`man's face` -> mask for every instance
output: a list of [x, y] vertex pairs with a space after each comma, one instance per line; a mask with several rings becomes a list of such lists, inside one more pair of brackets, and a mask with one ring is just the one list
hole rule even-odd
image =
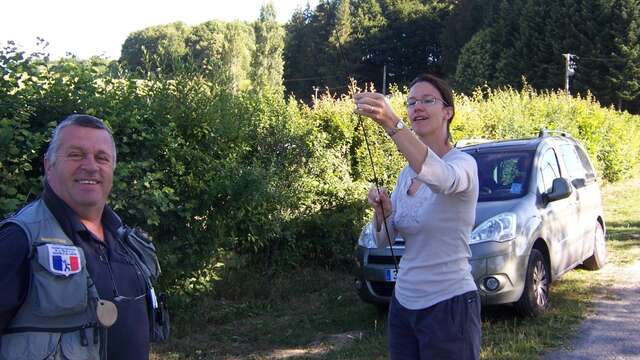
[[45, 159], [44, 163], [48, 182], [55, 193], [80, 215], [92, 210], [102, 210], [112, 189], [114, 166], [113, 160], [114, 158], [112, 141], [108, 132], [104, 130], [71, 125], [62, 129], [59, 135], [59, 146], [56, 153], [55, 162], [51, 163]]

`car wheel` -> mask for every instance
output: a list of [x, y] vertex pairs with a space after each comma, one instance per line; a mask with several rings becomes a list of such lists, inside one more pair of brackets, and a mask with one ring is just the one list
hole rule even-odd
[[549, 307], [549, 291], [550, 281], [547, 264], [545, 258], [541, 252], [536, 249], [532, 249], [528, 262], [524, 289], [520, 298], [515, 304], [516, 308], [521, 315], [534, 317], [540, 315]]
[[583, 262], [584, 268], [591, 270], [598, 270], [602, 268], [606, 264], [607, 252], [606, 247], [604, 230], [601, 224], [597, 221], [595, 230], [594, 241], [594, 251], [592, 255]]

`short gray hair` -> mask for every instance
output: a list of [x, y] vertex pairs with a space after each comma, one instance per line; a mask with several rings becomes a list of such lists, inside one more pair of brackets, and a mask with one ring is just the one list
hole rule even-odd
[[73, 125], [88, 128], [100, 129], [107, 131], [111, 140], [113, 153], [113, 166], [115, 170], [117, 154], [116, 156], [116, 150], [115, 143], [112, 132], [101, 119], [90, 115], [82, 114], [72, 114], [63, 119], [52, 132], [52, 138], [44, 157], [47, 160], [52, 164], [54, 164], [56, 160], [56, 154], [61, 143], [59, 143], [61, 130], [68, 126]]

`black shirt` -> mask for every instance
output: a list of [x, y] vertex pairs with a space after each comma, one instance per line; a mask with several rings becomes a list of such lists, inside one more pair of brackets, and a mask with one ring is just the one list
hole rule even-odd
[[[102, 217], [105, 239], [101, 242], [84, 226], [70, 207], [52, 191], [46, 184], [42, 198], [66, 234], [75, 244], [83, 249], [87, 262], [87, 269], [95, 284], [100, 298], [115, 302], [118, 309], [118, 318], [114, 325], [108, 329], [108, 359], [149, 359], [149, 327], [146, 303], [144, 278], [130, 256], [117, 238], [117, 229], [122, 225], [120, 218], [106, 205]], [[25, 285], [29, 276], [29, 270], [27, 239], [21, 228], [14, 224], [9, 224], [0, 229], [0, 281], [4, 294], [0, 301], [0, 329], [4, 329], [24, 300], [27, 289]], [[116, 295], [125, 299], [118, 301], [114, 301]]]

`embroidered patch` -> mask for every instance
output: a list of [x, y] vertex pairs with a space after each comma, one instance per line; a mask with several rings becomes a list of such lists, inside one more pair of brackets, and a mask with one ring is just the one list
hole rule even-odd
[[45, 242], [61, 244], [65, 244], [66, 242], [66, 240], [65, 239], [55, 238], [45, 237], [41, 237], [41, 241]]
[[77, 273], [81, 271], [80, 260], [80, 256], [78, 248], [74, 246], [51, 244], [47, 244], [49, 259], [50, 272], [66, 276]]

